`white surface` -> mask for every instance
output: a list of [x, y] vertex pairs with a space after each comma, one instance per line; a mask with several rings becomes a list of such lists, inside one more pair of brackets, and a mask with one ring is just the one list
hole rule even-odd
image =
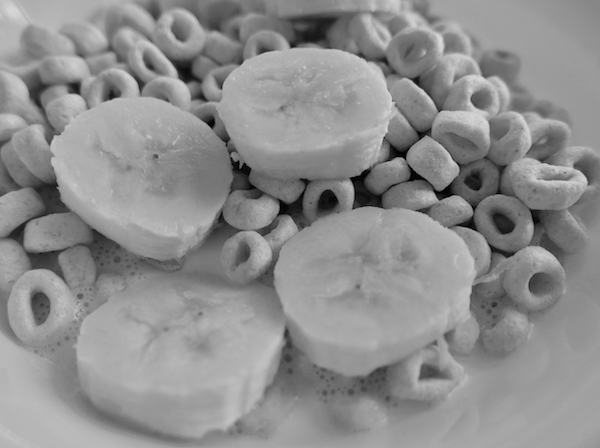
[[[596, 226], [586, 262], [572, 263], [569, 276], [569, 292], [559, 304], [537, 320], [533, 337], [523, 349], [506, 359], [471, 360], [467, 363], [468, 383], [448, 401], [434, 409], [400, 417], [384, 430], [356, 435], [339, 435], [320, 425], [316, 417], [299, 411], [270, 441], [211, 439], [191, 446], [262, 447], [408, 447], [431, 448], [435, 447], [520, 448], [531, 447], [590, 448], [600, 446], [600, 267], [600, 227]], [[574, 143], [600, 148], [600, 123], [597, 110], [600, 104], [600, 26], [600, 2], [593, 0], [437, 0], [434, 10], [465, 23], [487, 48], [504, 48], [518, 51], [523, 59], [523, 82], [541, 97], [549, 98], [568, 108], [575, 123]], [[97, 416], [83, 404], [74, 378], [20, 348], [7, 328], [5, 316], [0, 312], [0, 445], [4, 448], [150, 448], [183, 446], [132, 432]], [[69, 0], [22, 0], [22, 4], [33, 21], [55, 28], [68, 17], [81, 17], [94, 6], [106, 2]], [[0, 16], [0, 37], [5, 55], [9, 44], [15, 42], [15, 27]], [[11, 1], [0, 0], [0, 8]]]

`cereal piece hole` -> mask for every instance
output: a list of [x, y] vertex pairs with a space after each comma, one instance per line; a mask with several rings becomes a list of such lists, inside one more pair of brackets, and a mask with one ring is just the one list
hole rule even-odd
[[553, 277], [549, 274], [542, 272], [533, 275], [529, 282], [529, 289], [533, 295], [546, 295], [552, 293], [555, 287], [555, 282]]
[[235, 259], [238, 265], [243, 263], [247, 261], [250, 257], [251, 253], [251, 249], [249, 245], [245, 242], [241, 242], [238, 247], [235, 255]]
[[487, 109], [492, 104], [493, 100], [490, 91], [486, 90], [481, 90], [476, 92], [472, 95], [471, 100], [472, 104], [478, 109], [483, 110]]
[[318, 209], [322, 211], [329, 211], [335, 209], [339, 203], [337, 196], [330, 190], [325, 190], [322, 194], [319, 199], [318, 205]]
[[464, 181], [465, 185], [469, 188], [474, 191], [479, 191], [481, 188], [483, 184], [481, 177], [481, 173], [477, 171], [475, 171], [466, 176], [466, 177]]
[[36, 325], [41, 325], [45, 322], [49, 315], [51, 306], [49, 298], [43, 293], [37, 293], [32, 296], [31, 302], [31, 307], [34, 319]]
[[500, 213], [495, 213], [492, 217], [494, 223], [499, 232], [504, 235], [509, 234], [515, 229], [515, 223], [510, 219], [504, 215]]
[[477, 151], [477, 146], [470, 140], [455, 133], [450, 132], [445, 135], [445, 137], [452, 146], [470, 151]]

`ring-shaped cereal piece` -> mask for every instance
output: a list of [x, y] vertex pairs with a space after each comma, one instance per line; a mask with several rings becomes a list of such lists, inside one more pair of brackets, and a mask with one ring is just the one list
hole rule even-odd
[[62, 56], [47, 56], [39, 64], [38, 69], [41, 81], [46, 85], [61, 84], [71, 84], [78, 83], [91, 75], [86, 60], [78, 56]]
[[270, 51], [280, 51], [289, 49], [290, 45], [283, 35], [271, 30], [262, 30], [251, 35], [246, 42], [243, 52], [243, 59], [246, 60], [259, 55], [260, 54]]
[[15, 133], [27, 127], [28, 123], [19, 115], [8, 113], [2, 113], [0, 116], [0, 145], [10, 140]]
[[22, 245], [14, 239], [8, 238], [0, 238], [0, 293], [4, 297], [8, 297], [13, 286], [17, 279], [32, 268], [31, 260]]
[[443, 110], [463, 110], [478, 113], [488, 120], [496, 115], [499, 110], [499, 103], [498, 92], [490, 82], [485, 78], [479, 75], [466, 75], [458, 80], [452, 85], [442, 106]]
[[108, 39], [102, 30], [92, 23], [87, 21], [73, 21], [65, 24], [59, 29], [59, 33], [68, 37], [75, 44], [75, 51], [77, 55], [84, 57], [94, 56], [107, 51], [109, 46]]
[[224, 204], [222, 213], [225, 221], [234, 228], [241, 230], [258, 230], [268, 226], [275, 218], [279, 214], [280, 208], [279, 200], [256, 189], [248, 190], [236, 190], [231, 192]]
[[121, 61], [127, 61], [129, 52], [137, 42], [149, 40], [141, 33], [130, 27], [125, 26], [118, 29], [112, 37], [110, 43], [111, 48]]
[[[484, 278], [487, 277], [485, 280], [473, 285], [472, 290], [473, 296], [483, 300], [492, 300], [499, 299], [505, 295], [504, 287], [502, 283], [503, 281], [504, 271], [501, 267], [497, 272], [493, 271], [508, 258], [506, 256], [498, 252], [492, 251], [490, 267]], [[493, 274], [489, 277], [487, 276]]]
[[491, 328], [481, 330], [481, 338], [484, 349], [491, 354], [502, 355], [506, 355], [514, 351], [525, 343], [531, 334], [532, 325], [527, 314], [521, 312], [512, 307], [506, 306], [502, 311], [498, 322]]
[[217, 108], [218, 102], [212, 101], [208, 101], [191, 108], [190, 112], [211, 127], [213, 131], [222, 141], [228, 142], [230, 138], [223, 122], [218, 112]]
[[522, 158], [531, 147], [531, 135], [527, 123], [522, 115], [515, 111], [508, 111], [499, 114], [489, 120], [490, 128], [490, 148], [486, 157], [498, 166], [505, 166]]
[[404, 208], [417, 211], [426, 209], [436, 204], [439, 200], [431, 184], [425, 180], [417, 179], [397, 184], [391, 187], [381, 195], [381, 205], [383, 209], [398, 208]]
[[47, 87], [40, 93], [39, 97], [39, 101], [45, 111], [49, 103], [58, 98], [72, 93], [75, 91], [70, 85], [64, 84], [56, 84]]
[[44, 27], [33, 24], [28, 24], [22, 31], [20, 35], [20, 46], [24, 54], [35, 60], [43, 58], [52, 55], [75, 55], [75, 46], [71, 39], [62, 34]]
[[183, 8], [176, 7], [162, 13], [158, 20], [152, 35], [152, 40], [157, 46], [171, 61], [178, 62], [190, 61], [197, 57], [203, 50], [206, 42], [206, 32], [194, 14]]
[[87, 102], [81, 95], [73, 94], [68, 94], [55, 99], [48, 104], [46, 111], [48, 120], [52, 126], [57, 132], [62, 133], [68, 124], [78, 115], [87, 110]]
[[534, 224], [531, 212], [525, 204], [515, 197], [498, 194], [494, 194], [483, 199], [474, 210], [474, 223], [476, 228], [487, 240], [490, 246], [503, 252], [514, 253], [530, 244], [534, 231]]
[[52, 138], [53, 134], [50, 129], [43, 125], [39, 124], [31, 125], [15, 134], [11, 140], [14, 150], [21, 161], [34, 176], [46, 183], [51, 185], [56, 183], [56, 176], [51, 163], [52, 155], [49, 142]]
[[435, 66], [424, 73], [419, 79], [419, 85], [431, 96], [439, 110], [441, 108], [453, 84], [459, 79], [468, 75], [481, 75], [481, 70], [476, 60], [472, 57], [468, 55], [460, 53], [452, 53], [443, 55], [439, 62]]
[[520, 250], [511, 257], [504, 274], [503, 286], [509, 298], [516, 303], [532, 311], [543, 311], [554, 305], [564, 294], [566, 290], [566, 276], [564, 268], [558, 259], [549, 251], [539, 246], [529, 246]]
[[9, 176], [19, 187], [26, 188], [40, 188], [48, 184], [35, 176], [20, 159], [19, 156], [15, 150], [12, 140], [3, 145], [0, 149], [0, 159]]
[[401, 112], [415, 130], [421, 133], [425, 132], [430, 129], [437, 114], [438, 110], [434, 102], [426, 92], [413, 81], [408, 78], [401, 78], [394, 83], [389, 90], [393, 100], [396, 106]]
[[160, 76], [147, 83], [142, 89], [140, 96], [157, 98], [166, 101], [179, 108], [185, 111], [189, 111], [191, 107], [191, 94], [186, 84], [181, 79], [168, 77], [164, 76]]
[[92, 108], [104, 102], [116, 97], [125, 98], [132, 98], [140, 96], [139, 84], [132, 75], [121, 69], [117, 68], [111, 68], [104, 71], [92, 80], [86, 91], [82, 93], [87, 102], [89, 108]]
[[440, 111], [432, 123], [431, 136], [445, 147], [455, 161], [460, 164], [467, 164], [483, 158], [487, 155], [490, 147], [490, 131], [489, 122], [480, 113], [465, 111]]
[[173, 64], [157, 46], [150, 41], [140, 40], [133, 45], [128, 54], [127, 59], [130, 68], [134, 75], [144, 83], [147, 83], [160, 76], [165, 76], [175, 78], [179, 77], [177, 69]]
[[483, 76], [487, 77], [494, 76], [498, 76], [510, 85], [514, 84], [518, 79], [521, 68], [521, 60], [518, 54], [512, 51], [492, 49], [483, 52], [479, 62]]
[[570, 253], [576, 253], [581, 251], [589, 244], [590, 236], [588, 231], [582, 220], [568, 209], [561, 210], [543, 210], [539, 212], [538, 216], [545, 233], [552, 242], [565, 252]]
[[219, 64], [206, 56], [202, 54], [193, 60], [191, 67], [191, 71], [194, 77], [201, 81], [203, 80], [210, 71], [220, 66]]
[[207, 32], [207, 38], [203, 52], [204, 55], [215, 62], [219, 65], [237, 64], [242, 62], [243, 44], [239, 41], [235, 40], [217, 30], [211, 30]]
[[[72, 322], [74, 318], [76, 306], [76, 300], [70, 289], [64, 281], [52, 271], [45, 269], [35, 269], [26, 272], [15, 282], [8, 300], [8, 317], [10, 325], [17, 337], [26, 344], [32, 346], [38, 346], [51, 343], [61, 336]], [[32, 309], [31, 303], [33, 296], [40, 293], [44, 294], [50, 302], [50, 311], [44, 323], [37, 324]]]
[[95, 55], [86, 57], [85, 60], [88, 66], [91, 75], [95, 76], [107, 69], [117, 66], [119, 62], [118, 57], [116, 52], [112, 51], [109, 51]]
[[273, 256], [272, 250], [270, 245], [264, 237], [257, 232], [252, 230], [238, 232], [226, 240], [221, 251], [220, 260], [226, 275], [231, 281], [242, 284], [250, 282], [257, 279], [267, 271], [271, 265]]
[[508, 164], [502, 169], [500, 178], [499, 191], [502, 194], [509, 196], [515, 196], [515, 194], [512, 185], [514, 175], [524, 166], [530, 164], [540, 164], [541, 162], [535, 159], [524, 157]]
[[473, 52], [473, 46], [471, 38], [462, 28], [448, 28], [439, 31], [442, 36], [444, 43], [444, 54], [458, 53], [462, 54], [471, 55]]
[[225, 80], [233, 70], [234, 70], [239, 66], [236, 64], [231, 64], [218, 67], [212, 70], [207, 74], [202, 83], [202, 90], [205, 98], [209, 101], [213, 101], [217, 102], [221, 100], [222, 94], [222, 87]]
[[451, 193], [462, 197], [473, 207], [477, 206], [483, 199], [498, 192], [500, 177], [499, 170], [497, 166], [487, 159], [483, 158], [462, 166], [458, 175], [450, 186]]
[[592, 148], [580, 146], [571, 146], [557, 152], [544, 161], [552, 165], [568, 167], [581, 171], [588, 180], [588, 185], [577, 203], [581, 204], [600, 196], [600, 152]]
[[351, 210], [353, 207], [355, 196], [354, 185], [350, 179], [342, 180], [317, 180], [309, 182], [306, 186], [302, 200], [302, 211], [307, 220], [311, 223], [330, 214]]
[[249, 181], [253, 186], [266, 193], [278, 199], [286, 204], [291, 204], [300, 198], [306, 187], [305, 183], [300, 179], [279, 179], [266, 175], [255, 170], [251, 170], [248, 177]]
[[491, 263], [491, 254], [492, 252], [489, 244], [483, 235], [479, 232], [469, 227], [461, 226], [450, 227], [450, 229], [463, 239], [468, 248], [470, 253], [474, 260], [476, 273], [476, 279], [484, 275], [489, 271]]
[[520, 167], [513, 173], [511, 185], [515, 195], [525, 203], [531, 210], [557, 210], [569, 208], [578, 201], [587, 187], [587, 179], [583, 173], [577, 169], [541, 163], [520, 164]]
[[[418, 350], [401, 361], [388, 367], [386, 380], [391, 394], [396, 398], [428, 402], [435, 402], [443, 400], [464, 380], [464, 369], [447, 351], [447, 347], [432, 344]], [[426, 376], [422, 374], [428, 372]]]
[[358, 13], [350, 21], [348, 25], [349, 35], [353, 38], [357, 45], [361, 54], [367, 59], [372, 60], [384, 59], [386, 56], [386, 49], [392, 39], [392, 35], [387, 26], [371, 13]]
[[9, 236], [11, 232], [21, 225], [33, 218], [40, 216], [46, 211], [45, 203], [37, 191], [28, 187], [13, 191], [0, 196], [0, 238], [5, 238]]
[[359, 54], [360, 52], [358, 45], [352, 36], [350, 36], [349, 29], [350, 17], [346, 16], [342, 16], [335, 21], [327, 30], [326, 35], [326, 39], [329, 47], [355, 54]]
[[527, 122], [530, 130], [532, 143], [530, 148], [527, 153], [527, 157], [534, 158], [543, 161], [555, 153], [565, 148], [571, 136], [571, 129], [565, 122], [558, 120], [544, 118], [533, 112], [526, 112], [523, 115]]
[[110, 40], [120, 28], [127, 27], [134, 29], [149, 39], [151, 38], [156, 22], [153, 16], [146, 10], [142, 6], [135, 3], [122, 3], [124, 4], [113, 5], [107, 8], [104, 19], [104, 26], [106, 35]]
[[221, 24], [220, 30], [227, 36], [235, 40], [241, 41], [240, 34], [241, 24], [245, 16], [240, 14], [232, 17], [227, 20]]
[[281, 249], [286, 242], [299, 231], [297, 224], [289, 214], [279, 214], [270, 225], [265, 228], [260, 230], [260, 232], [272, 248], [274, 261], [277, 258]]
[[453, 160], [451, 155], [442, 145], [432, 138], [426, 135], [422, 138], [409, 149], [406, 155], [406, 160], [411, 169], [421, 177], [429, 182], [436, 191], [442, 191], [452, 183], [458, 175], [460, 171], [459, 165]]
[[369, 192], [375, 195], [381, 196], [386, 191], [393, 186], [409, 180], [411, 176], [412, 172], [405, 158], [401, 157], [396, 157], [391, 160], [383, 162], [374, 166], [369, 172], [364, 179], [364, 185]]
[[458, 195], [452, 195], [442, 199], [431, 207], [427, 212], [430, 217], [438, 222], [445, 227], [452, 227], [467, 223], [473, 216], [473, 207], [462, 197]]
[[509, 110], [511, 99], [511, 92], [509, 87], [504, 80], [497, 76], [491, 76], [486, 78], [489, 83], [493, 86], [496, 91], [498, 95], [499, 106], [498, 113], [505, 112]]
[[442, 36], [438, 33], [430, 29], [421, 27], [407, 28], [393, 36], [386, 50], [387, 61], [394, 71], [402, 76], [412, 78], [416, 78], [435, 66], [439, 62], [442, 57], [444, 45]]
[[444, 335], [444, 337], [448, 345], [448, 348], [451, 354], [462, 356], [466, 356], [472, 353], [479, 338], [481, 328], [474, 314], [471, 312], [468, 318], [460, 322], [453, 328]]
[[394, 107], [392, 113], [392, 115], [388, 123], [388, 129], [385, 138], [394, 148], [400, 152], [403, 152], [407, 150], [419, 140], [419, 135], [415, 129], [410, 124], [406, 118], [399, 109]]
[[239, 39], [243, 44], [255, 33], [263, 30], [271, 30], [283, 35], [287, 42], [294, 43], [296, 39], [296, 32], [291, 22], [279, 19], [275, 17], [263, 14], [255, 13], [249, 13], [244, 16], [240, 24], [239, 35]]

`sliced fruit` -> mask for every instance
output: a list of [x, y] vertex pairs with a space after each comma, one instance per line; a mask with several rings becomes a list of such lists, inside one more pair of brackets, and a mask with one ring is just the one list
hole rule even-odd
[[397, 362], [418, 349], [432, 342], [469, 315], [470, 291], [475, 275], [474, 261], [462, 239], [424, 214], [406, 209], [383, 209], [372, 207], [362, 207], [351, 211], [330, 215], [317, 221], [299, 232], [284, 245], [274, 271], [275, 287], [283, 304], [292, 340], [315, 364], [348, 376], [365, 376], [377, 368]]
[[260, 284], [241, 287], [198, 275], [166, 274], [130, 287], [114, 296], [84, 320], [76, 346], [78, 373], [83, 390], [95, 406], [106, 413], [152, 431], [181, 438], [200, 438], [210, 431], [226, 429], [256, 405], [273, 379], [277, 369], [284, 340], [284, 318], [280, 303], [273, 289]]
[[372, 69], [365, 60], [355, 55], [335, 49], [294, 48], [289, 50], [268, 52], [247, 60], [229, 75], [223, 85], [223, 94], [218, 111], [237, 150], [245, 163], [258, 172], [277, 178], [329, 179], [346, 178], [358, 175], [376, 162], [381, 143], [386, 133], [393, 105], [383, 77]]
[[380, 13], [400, 13], [400, 8], [401, 0], [294, 0], [265, 0], [266, 9], [269, 14], [282, 18], [289, 19], [309, 17], [327, 16], [328, 17], [351, 13], [365, 12]]
[[203, 242], [216, 220], [227, 197], [233, 177], [228, 152], [225, 145], [204, 122], [164, 101], [152, 98], [129, 98], [108, 101], [77, 116], [60, 136], [54, 138], [51, 145], [53, 156], [52, 162], [63, 202], [93, 228], [137, 255], [159, 260], [178, 259]]

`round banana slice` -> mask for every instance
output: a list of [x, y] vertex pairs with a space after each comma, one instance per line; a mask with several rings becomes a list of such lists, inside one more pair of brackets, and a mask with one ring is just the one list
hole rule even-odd
[[259, 284], [241, 287], [198, 275], [172, 274], [157, 277], [132, 286], [113, 297], [84, 320], [76, 346], [78, 373], [82, 388], [94, 406], [112, 416], [161, 434], [182, 438], [199, 438], [214, 430], [225, 430], [256, 405], [275, 376], [284, 340], [284, 318], [280, 303], [273, 289]]
[[211, 230], [228, 195], [233, 176], [227, 148], [210, 127], [199, 119], [165, 101], [153, 98], [117, 98], [99, 105], [77, 116], [61, 134], [53, 139], [51, 146], [53, 156], [52, 160], [62, 201], [93, 228], [137, 255], [158, 260], [178, 259], [203, 242]]
[[470, 293], [475, 274], [474, 261], [462, 239], [424, 214], [406, 209], [383, 209], [371, 207], [363, 207], [322, 218], [299, 232], [284, 245], [274, 271], [276, 289], [282, 302], [292, 340], [315, 364], [348, 376], [365, 376], [377, 368], [397, 362], [418, 349], [434, 341], [469, 315]]
[[229, 75], [223, 85], [223, 95], [218, 107], [218, 111], [236, 148], [244, 162], [252, 169], [275, 178], [290, 179], [344, 179], [358, 175], [375, 163], [392, 114], [393, 103], [383, 77], [375, 72], [364, 59], [350, 53], [334, 49], [295, 48], [288, 50], [268, 52], [247, 60]]
[[266, 9], [269, 14], [286, 19], [290, 19], [325, 16], [329, 17], [343, 14], [364, 12], [381, 13], [400, 13], [400, 8], [401, 0], [265, 0]]

